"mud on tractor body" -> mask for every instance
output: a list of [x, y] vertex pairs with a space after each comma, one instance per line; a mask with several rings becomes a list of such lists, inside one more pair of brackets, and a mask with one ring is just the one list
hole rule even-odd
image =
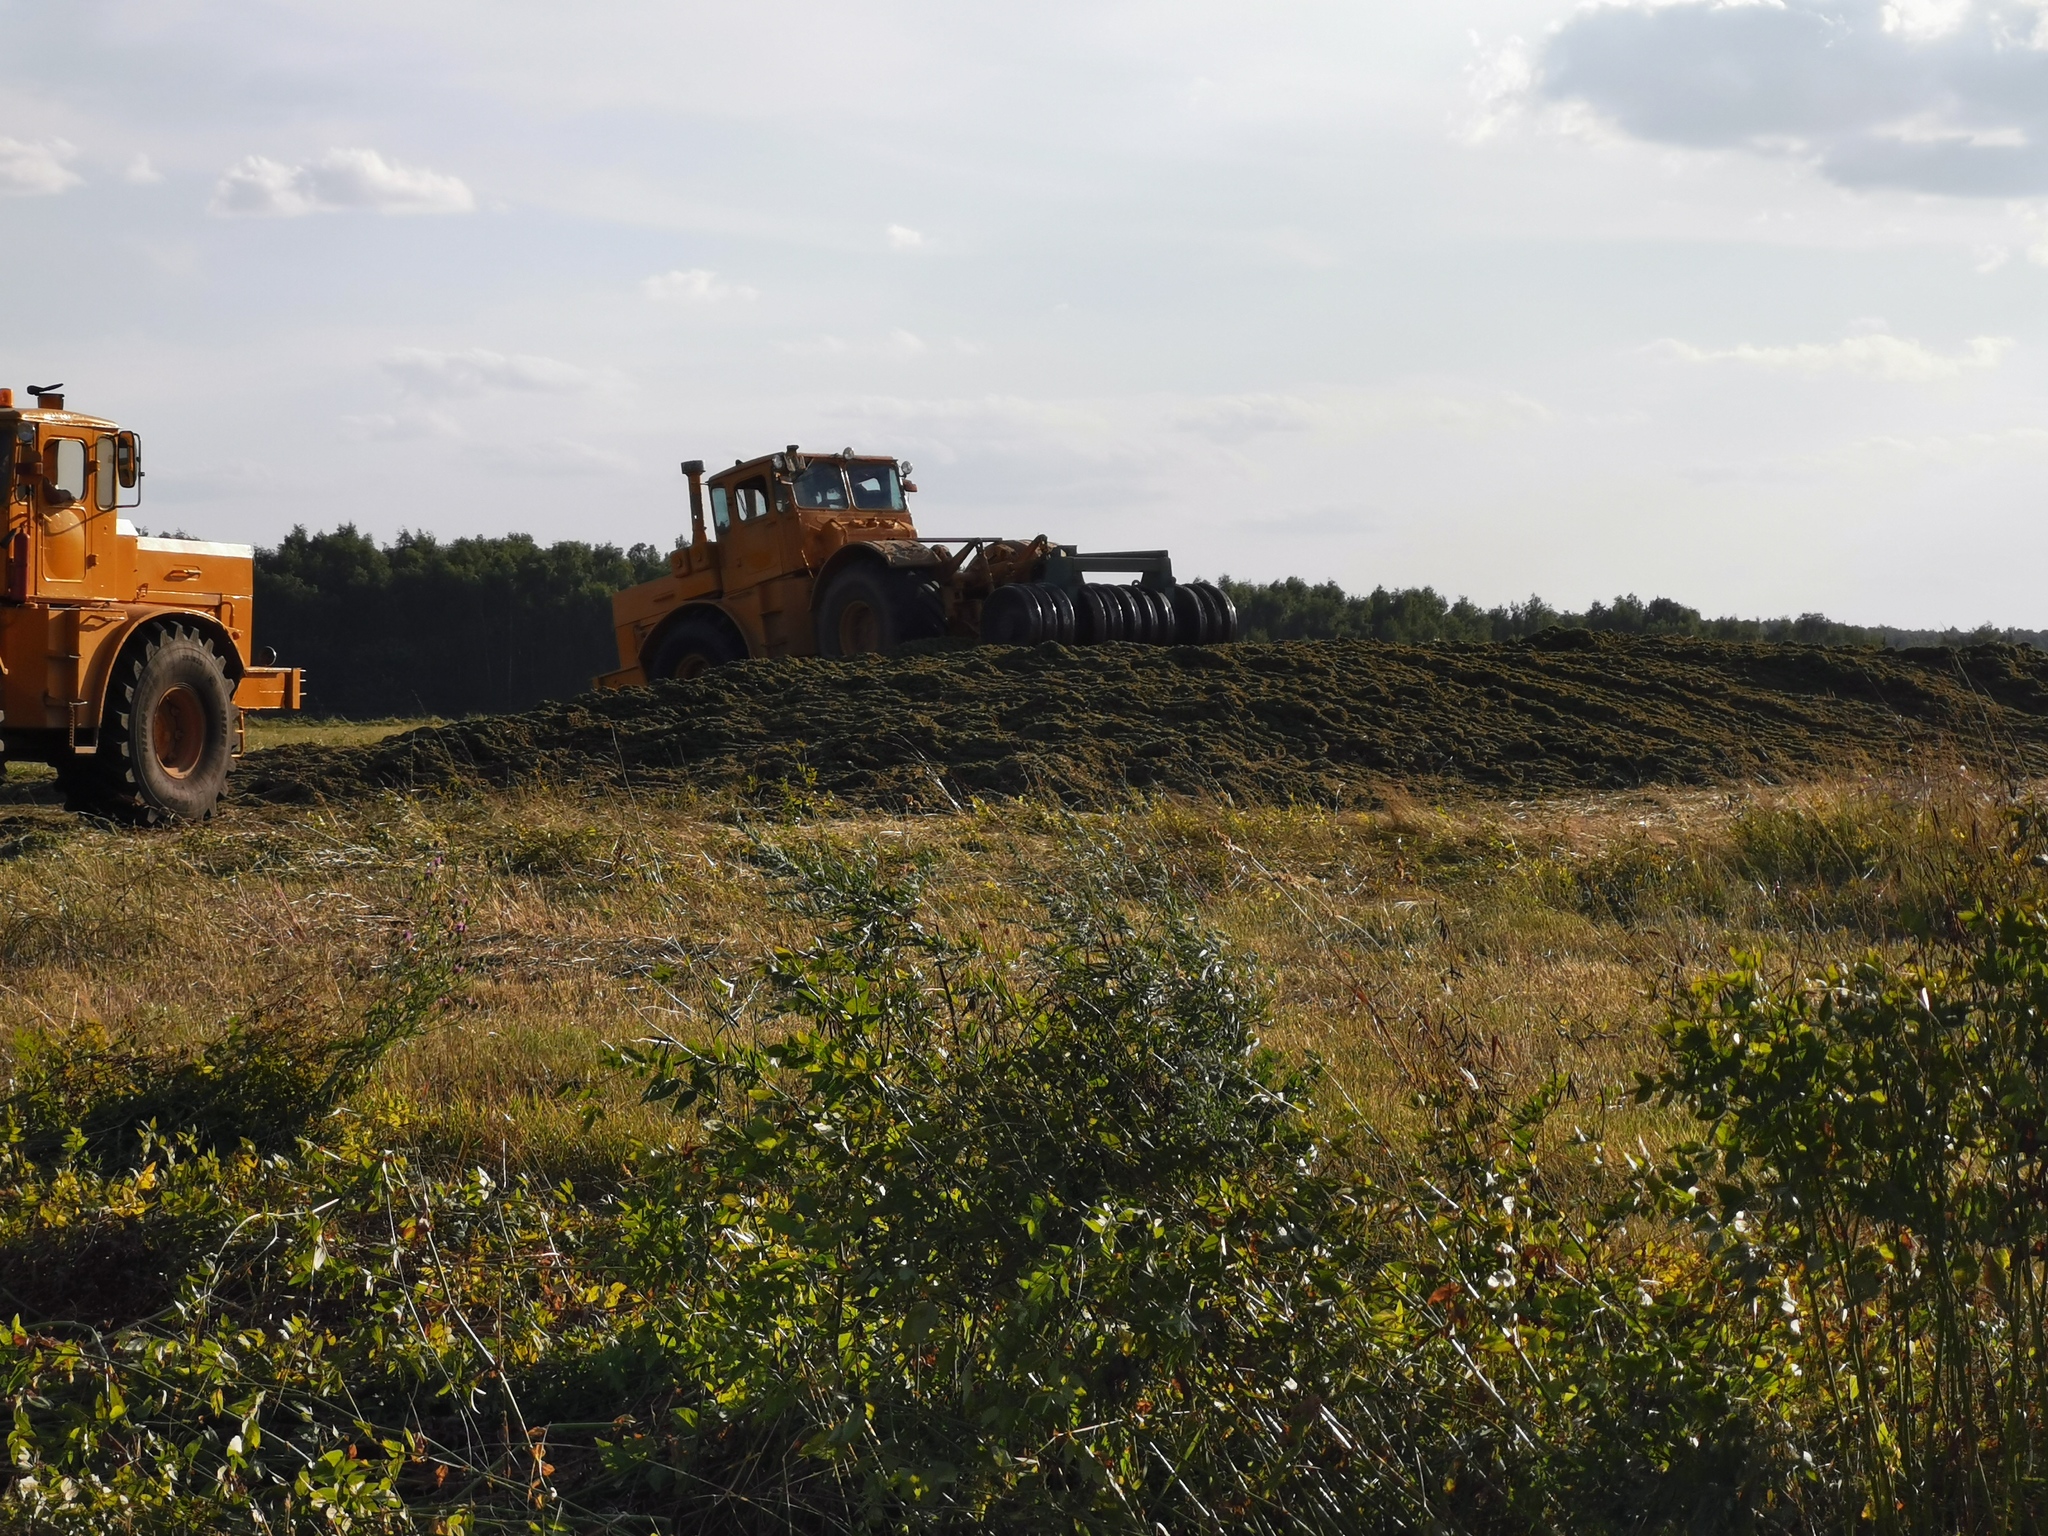
[[242, 745], [244, 710], [299, 707], [303, 682], [299, 670], [259, 663], [251, 647], [253, 552], [247, 545], [142, 536], [121, 513], [139, 504], [142, 476], [139, 438], [110, 421], [66, 411], [58, 388], [30, 390], [37, 406], [16, 410], [11, 390], [0, 390], [0, 509], [5, 515], [5, 586], [0, 595], [0, 749], [8, 760], [39, 760], [55, 766], [71, 807], [148, 821], [210, 816]]
[[[1137, 642], [1155, 644], [1213, 644], [1235, 639], [1237, 615], [1227, 595], [1209, 583], [1176, 583], [1167, 551], [1084, 553], [1041, 536], [1028, 540], [986, 537], [934, 538], [919, 535], [906, 505], [910, 467], [883, 456], [805, 453], [793, 445], [784, 452], [742, 462], [706, 478], [701, 461], [686, 462], [692, 520], [692, 542], [671, 552], [669, 574], [613, 595], [620, 669], [596, 680], [603, 687], [625, 687], [747, 658], [886, 652], [915, 641], [954, 636], [1004, 644]], [[1087, 579], [1106, 572], [1133, 575], [1132, 582], [1107, 584]]]

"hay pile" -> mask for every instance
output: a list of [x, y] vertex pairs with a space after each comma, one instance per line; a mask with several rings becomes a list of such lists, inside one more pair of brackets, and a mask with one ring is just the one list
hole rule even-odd
[[905, 657], [741, 663], [698, 678], [415, 731], [365, 748], [279, 748], [250, 758], [232, 792], [241, 800], [307, 802], [391, 789], [454, 789], [541, 783], [776, 794], [796, 783], [857, 806], [936, 808], [970, 797], [1046, 793], [1076, 805], [1110, 804], [1136, 791], [1229, 796], [1241, 802], [1347, 802], [1387, 783], [1465, 784], [1505, 792], [1788, 779], [1859, 766], [1887, 769], [1959, 758], [1991, 771], [2036, 772], [2048, 761], [2048, 655], [2010, 647], [1883, 651], [1620, 637], [1554, 629], [1522, 643], [1399, 647], [1363, 642], [1304, 642], [1204, 647], [966, 648]]

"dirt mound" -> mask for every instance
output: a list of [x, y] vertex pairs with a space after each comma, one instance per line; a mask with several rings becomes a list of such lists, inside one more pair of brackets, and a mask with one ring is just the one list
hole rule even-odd
[[969, 797], [1046, 791], [1075, 804], [1105, 804], [1136, 790], [1229, 795], [1244, 802], [1343, 802], [1388, 782], [1458, 782], [1507, 791], [1793, 778], [1860, 763], [1891, 768], [1932, 753], [2029, 773], [2048, 760], [2048, 655], [2007, 646], [1893, 652], [1618, 637], [1552, 630], [1523, 643], [1402, 648], [1367, 642], [1300, 642], [1211, 648], [974, 648], [908, 657], [747, 663], [644, 689], [587, 696], [524, 713], [422, 729], [363, 748], [279, 747], [250, 758], [232, 791], [240, 800], [309, 801], [375, 790], [562, 782], [778, 793], [799, 783], [869, 807], [933, 807]]

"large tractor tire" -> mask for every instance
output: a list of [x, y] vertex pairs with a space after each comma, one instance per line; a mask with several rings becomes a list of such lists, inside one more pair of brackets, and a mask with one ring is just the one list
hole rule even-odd
[[649, 682], [693, 678], [711, 668], [746, 659], [746, 646], [729, 621], [709, 613], [685, 613], [657, 640], [642, 668]]
[[817, 650], [821, 656], [838, 657], [891, 652], [908, 642], [940, 637], [945, 632], [944, 613], [935, 595], [917, 572], [890, 569], [865, 560], [846, 566], [830, 580], [815, 608]]
[[61, 773], [69, 801], [78, 809], [100, 810], [147, 822], [204, 819], [212, 814], [225, 788], [232, 757], [233, 717], [232, 690], [221, 655], [203, 635], [174, 624], [160, 627], [121, 655], [110, 683], [94, 754], [90, 760], [74, 758]]

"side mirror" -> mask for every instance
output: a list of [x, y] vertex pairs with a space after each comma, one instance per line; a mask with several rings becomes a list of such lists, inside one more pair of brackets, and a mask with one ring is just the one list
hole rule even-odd
[[139, 439], [131, 430], [117, 433], [115, 455], [117, 478], [122, 489], [134, 489], [141, 479]]

